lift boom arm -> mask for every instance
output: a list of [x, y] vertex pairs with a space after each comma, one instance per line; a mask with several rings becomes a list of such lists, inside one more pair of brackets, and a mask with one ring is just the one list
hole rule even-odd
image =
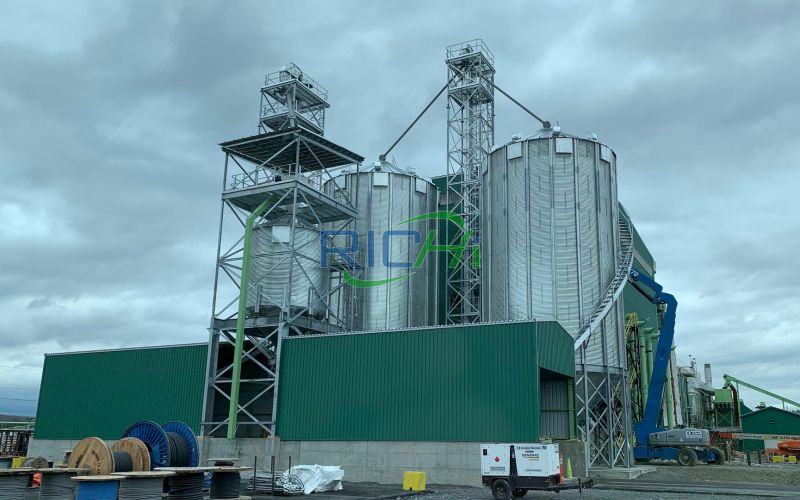
[[[653, 303], [658, 305], [662, 304], [666, 306], [656, 350], [653, 355], [653, 367], [643, 419], [635, 425], [636, 441], [641, 444], [648, 443], [649, 435], [660, 430], [657, 424], [663, 394], [666, 381], [666, 373], [671, 353], [674, 336], [677, 302], [676, 298], [672, 295], [663, 291], [663, 287], [643, 273], [631, 267], [629, 281], [635, 287]], [[641, 285], [652, 289], [652, 293], [643, 289]]]

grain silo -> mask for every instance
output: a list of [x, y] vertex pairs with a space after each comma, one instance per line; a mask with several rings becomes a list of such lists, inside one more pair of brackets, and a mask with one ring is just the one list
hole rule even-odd
[[[431, 182], [416, 175], [411, 171], [399, 168], [385, 162], [379, 162], [359, 172], [344, 173], [328, 181], [324, 191], [335, 198], [348, 197], [356, 203], [358, 215], [349, 228], [357, 233], [359, 238], [359, 251], [358, 260], [363, 266], [359, 279], [367, 281], [376, 286], [355, 287], [349, 286], [343, 288], [337, 303], [355, 301], [355, 306], [342, 308], [351, 311], [353, 330], [391, 329], [435, 325], [438, 276], [436, 270], [436, 260], [433, 254], [427, 257], [420, 268], [408, 267], [404, 263], [415, 263], [428, 232], [437, 228], [437, 221], [432, 219], [405, 223], [409, 218], [437, 211], [437, 190]], [[346, 246], [341, 240], [336, 244]], [[394, 280], [385, 284], [375, 283]]]
[[327, 269], [320, 266], [320, 230], [299, 225], [295, 227], [295, 260], [301, 260], [305, 263], [301, 269], [293, 265], [290, 245], [292, 228], [290, 226], [269, 224], [257, 227], [253, 230], [252, 243], [252, 255], [250, 263], [251, 291], [248, 295], [248, 308], [250, 313], [266, 314], [275, 313], [282, 307], [288, 306], [292, 312], [306, 311], [310, 316], [321, 317], [327, 312], [325, 303], [329, 284], [329, 274]]
[[[524, 320], [557, 320], [576, 340], [591, 331], [584, 348], [576, 349], [578, 417], [590, 446], [601, 446], [610, 434], [623, 441], [627, 433], [605, 408], [625, 406], [616, 402], [626, 369], [621, 301], [615, 291], [623, 285], [627, 274], [622, 256], [617, 195], [616, 157], [613, 151], [593, 138], [585, 139], [562, 133], [558, 127], [548, 127], [527, 138], [519, 138], [493, 151], [483, 171], [482, 251], [483, 255], [482, 308], [484, 321]], [[612, 465], [617, 460], [613, 453], [589, 453]], [[601, 433], [591, 430], [600, 419], [607, 428]]]
[[[547, 128], [532, 137], [510, 143], [491, 152], [488, 168], [483, 171], [484, 188], [483, 247], [484, 267], [488, 267], [483, 287], [483, 308], [485, 321], [529, 319], [558, 320], [571, 334], [576, 335], [600, 301], [614, 277], [617, 265], [618, 215], [616, 188], [615, 155], [611, 149], [595, 140], [576, 138]], [[599, 342], [590, 343], [587, 353], [588, 364], [622, 366], [621, 346], [617, 334], [605, 354]], [[609, 315], [607, 328], [619, 332], [616, 315]]]

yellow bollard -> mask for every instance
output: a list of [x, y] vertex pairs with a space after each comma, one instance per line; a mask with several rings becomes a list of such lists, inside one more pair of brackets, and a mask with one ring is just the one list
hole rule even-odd
[[425, 491], [426, 485], [426, 476], [425, 472], [417, 471], [405, 471], [403, 475], [403, 491]]

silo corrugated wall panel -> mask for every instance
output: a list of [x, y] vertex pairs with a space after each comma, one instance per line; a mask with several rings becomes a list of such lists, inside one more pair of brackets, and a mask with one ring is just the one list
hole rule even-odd
[[118, 439], [128, 426], [138, 420], [151, 420], [162, 423], [172, 420], [184, 421], [198, 433], [201, 416], [207, 353], [207, 344], [194, 345], [46, 355], [38, 404], [35, 439], [81, 439], [88, 436], [96, 436], [105, 439]]
[[[491, 250], [488, 260], [490, 266], [488, 279], [505, 285], [496, 293], [486, 296], [491, 302], [491, 306], [494, 316], [511, 319], [508, 315], [508, 297], [509, 293], [508, 280], [508, 273], [513, 271], [509, 266], [508, 225], [505, 221], [507, 214], [507, 198], [505, 194], [507, 190], [507, 165], [504, 156], [497, 159], [496, 169], [492, 174], [490, 189], [491, 193], [491, 203], [485, 207], [491, 210], [486, 217], [485, 223], [495, 220], [504, 221], [497, 224], [493, 229], [495, 237], [489, 238], [488, 231], [483, 235], [484, 241], [490, 242]], [[496, 213], [492, 219], [492, 212]]]
[[[578, 195], [579, 203], [577, 208], [581, 235], [580, 243], [582, 274], [582, 304], [592, 307], [600, 303], [602, 294], [605, 286], [610, 280], [601, 277], [600, 262], [601, 254], [597, 220], [599, 208], [597, 182], [597, 173], [595, 163], [595, 149], [599, 146], [589, 142], [580, 142], [575, 144], [578, 154], [577, 164], [578, 168]], [[583, 312], [589, 315], [589, 310]]]
[[530, 172], [530, 190], [529, 197], [533, 211], [530, 222], [533, 267], [530, 279], [532, 283], [534, 300], [532, 306], [533, 317], [539, 319], [548, 319], [553, 316], [554, 288], [552, 221], [553, 199], [551, 186], [552, 178], [549, 162], [549, 141], [533, 141], [528, 143], [528, 160]]
[[[536, 441], [539, 435], [539, 363], [573, 372], [571, 337], [558, 325], [521, 322], [463, 327], [452, 327], [296, 338], [285, 340], [282, 349], [278, 412], [278, 436], [285, 440], [519, 441]], [[539, 331], [543, 331], [550, 345], [543, 349]], [[545, 355], [553, 358], [536, 362]]]
[[573, 154], [555, 153], [553, 161], [554, 167], [554, 199], [555, 203], [554, 222], [556, 228], [555, 237], [555, 246], [556, 300], [556, 317], [567, 330], [573, 334], [578, 331], [580, 319], [580, 298], [577, 275], [579, 266], [577, 247], [577, 227], [575, 217], [575, 169], [573, 161]]
[[507, 160], [507, 210], [508, 266], [508, 318], [512, 320], [526, 319], [529, 317], [530, 303], [528, 296], [529, 272], [531, 266], [530, 259], [527, 252], [530, 247], [528, 235], [526, 191], [527, 166], [523, 162], [523, 157]]

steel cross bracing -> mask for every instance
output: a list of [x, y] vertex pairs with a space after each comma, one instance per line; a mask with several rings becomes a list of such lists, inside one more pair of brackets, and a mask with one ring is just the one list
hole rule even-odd
[[627, 400], [627, 379], [622, 371], [618, 373], [585, 371], [576, 373], [576, 392], [577, 406], [576, 413], [580, 439], [587, 443], [587, 464], [592, 467], [630, 466], [630, 425], [628, 421], [629, 412], [626, 408]]
[[[481, 212], [481, 171], [486, 162], [494, 140], [494, 60], [492, 54], [482, 40], [473, 40], [448, 47], [446, 58], [448, 76], [447, 97], [447, 193], [449, 209], [462, 215], [465, 231], [471, 231], [471, 242], [457, 260], [454, 268], [448, 265], [447, 278], [448, 296], [453, 298], [447, 306], [447, 323], [474, 323], [480, 321], [480, 239], [479, 220]], [[459, 230], [448, 236], [449, 245], [460, 245], [464, 233]]]
[[[282, 339], [289, 336], [341, 331], [350, 328], [346, 319], [353, 316], [332, 307], [335, 297], [344, 292], [343, 270], [357, 277], [360, 270], [347, 267], [346, 262], [336, 261], [331, 268], [330, 288], [321, 291], [309, 278], [309, 266], [320, 266], [318, 259], [313, 258], [315, 242], [298, 243], [295, 238], [296, 228], [343, 229], [357, 216], [355, 201], [347, 197], [333, 198], [322, 192], [322, 184], [336, 175], [334, 169], [354, 166], [357, 173], [363, 158], [338, 146], [303, 128], [295, 128], [222, 143], [222, 149], [226, 154], [210, 332], [202, 427], [202, 434], [210, 436], [229, 434], [238, 437], [263, 437], [275, 434]], [[246, 317], [241, 320], [243, 334], [241, 356], [237, 359], [235, 351], [243, 270], [246, 266], [243, 233], [248, 218], [261, 206], [269, 206], [256, 218], [255, 225], [280, 224], [289, 228], [289, 240], [285, 243], [274, 238], [277, 259], [264, 275], [248, 280], [247, 294], [255, 299], [255, 305], [246, 307]], [[324, 304], [324, 315], [311, 315], [308, 308], [291, 304], [293, 275], [304, 275]], [[285, 284], [283, 298], [261, 294], [261, 284], [275, 278], [272, 273], [278, 266], [288, 262], [289, 277], [281, 277]], [[236, 408], [233, 421], [227, 407]], [[251, 261], [264, 256], [253, 254]], [[239, 391], [232, 390], [238, 380]]]

